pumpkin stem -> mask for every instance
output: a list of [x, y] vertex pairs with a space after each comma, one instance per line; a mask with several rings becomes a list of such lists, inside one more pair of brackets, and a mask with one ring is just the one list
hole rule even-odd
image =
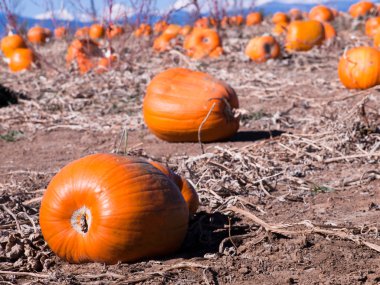
[[71, 224], [74, 230], [83, 235], [84, 235], [88, 232], [91, 225], [92, 216], [90, 211], [87, 207], [83, 206], [75, 211], [74, 212], [71, 217]]
[[86, 220], [86, 215], [87, 214], [83, 213], [80, 218], [80, 224], [81, 230], [83, 233], [87, 233], [88, 229], [87, 218]]

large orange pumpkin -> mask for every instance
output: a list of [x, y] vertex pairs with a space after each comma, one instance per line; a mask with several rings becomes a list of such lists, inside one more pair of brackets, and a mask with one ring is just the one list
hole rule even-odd
[[205, 142], [221, 140], [230, 137], [236, 133], [239, 127], [239, 117], [234, 116], [234, 109], [238, 108], [238, 100], [235, 92], [230, 86], [206, 73], [191, 70], [182, 68], [171, 68], [155, 76], [148, 86], [145, 98], [143, 104], [143, 113], [146, 124], [153, 134], [164, 140], [174, 142], [194, 142], [198, 141], [198, 132], [200, 128], [201, 141]]
[[332, 21], [334, 18], [334, 16], [331, 10], [327, 7], [323, 5], [319, 5], [312, 8], [309, 13], [309, 19], [313, 20], [322, 21]]
[[215, 49], [220, 50], [221, 42], [218, 34], [215, 30], [209, 29], [198, 28], [194, 28], [192, 32], [185, 39], [183, 47], [187, 51], [187, 55], [195, 59], [199, 59], [208, 56], [213, 53]]
[[365, 17], [371, 13], [371, 11], [375, 10], [376, 8], [376, 6], [371, 2], [365, 1], [361, 1], [359, 2], [354, 4], [350, 6], [349, 10], [349, 14], [354, 18]]
[[246, 48], [245, 53], [249, 58], [256, 62], [264, 62], [270, 59], [278, 58], [280, 55], [280, 50], [281, 52], [280, 46], [274, 37], [270, 36], [262, 36], [260, 37], [256, 37], [252, 39], [251, 39]]
[[162, 164], [154, 161], [150, 161], [151, 164], [157, 168], [162, 172], [172, 181], [177, 185], [188, 206], [190, 215], [191, 215], [195, 214], [199, 206], [199, 200], [198, 195], [196, 191], [192, 185], [184, 178], [180, 176], [175, 173], [170, 169]]
[[331, 41], [336, 38], [337, 33], [336, 32], [335, 28], [328, 22], [322, 22], [324, 28], [325, 40], [327, 41]]
[[45, 29], [39, 26], [35, 26], [28, 30], [27, 37], [29, 41], [30, 42], [34, 44], [43, 44], [45, 43], [48, 36]]
[[10, 58], [13, 52], [13, 51], [17, 49], [18, 48], [24, 48], [27, 46], [26, 45], [23, 39], [20, 35], [14, 34], [13, 35], [9, 35], [2, 38], [0, 46], [1, 46], [1, 50], [5, 57]]
[[89, 30], [89, 34], [90, 38], [94, 40], [98, 40], [104, 37], [105, 33], [105, 31], [104, 27], [100, 24], [92, 24]]
[[378, 17], [373, 17], [368, 19], [365, 24], [365, 32], [367, 36], [372, 37], [378, 32], [380, 31], [380, 16]]
[[247, 15], [246, 20], [246, 26], [251, 26], [260, 24], [263, 20], [263, 18], [262, 13], [258, 12], [251, 12], [251, 13]]
[[348, 50], [342, 57], [339, 62], [338, 69], [338, 73], [340, 80], [344, 86], [350, 89], [366, 89], [374, 86], [380, 83], [380, 51], [375, 48], [371, 47], [359, 47]]
[[34, 60], [34, 56], [32, 50], [31, 50], [27, 48], [19, 48], [14, 50], [10, 58], [9, 65], [10, 70], [14, 72], [17, 72], [29, 69], [31, 67]]
[[164, 174], [146, 160], [132, 157], [125, 157], [109, 154], [93, 154], [75, 161], [67, 165], [54, 176], [48, 186], [41, 203], [40, 214], [40, 222], [41, 230], [45, 240], [51, 249], [63, 259], [73, 263], [79, 263], [93, 261], [111, 264], [121, 261], [128, 262], [150, 257], [169, 254], [179, 249], [185, 237], [188, 227], [189, 209], [177, 186]]
[[312, 49], [316, 45], [320, 45], [323, 41], [325, 37], [323, 24], [318, 21], [314, 20], [307, 20], [303, 21], [294, 21], [289, 24], [287, 28], [286, 41], [286, 49], [289, 51], [306, 51]]

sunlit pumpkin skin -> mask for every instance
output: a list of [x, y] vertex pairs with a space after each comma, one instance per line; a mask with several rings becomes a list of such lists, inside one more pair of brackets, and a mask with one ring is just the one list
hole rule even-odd
[[189, 25], [184, 25], [186, 26], [183, 26], [179, 32], [180, 35], [185, 36], [186, 36], [191, 33], [192, 29], [193, 28]]
[[107, 38], [112, 39], [121, 36], [123, 33], [124, 35], [124, 28], [118, 25], [116, 25], [112, 24], [111, 26], [110, 24], [106, 30], [106, 34]]
[[18, 48], [24, 48], [27, 46], [26, 45], [23, 39], [20, 35], [14, 34], [13, 35], [9, 35], [2, 38], [0, 46], [1, 46], [1, 50], [4, 56], [7, 58], [11, 57], [12, 53]]
[[194, 26], [196, 28], [208, 28], [210, 26], [209, 19], [205, 17], [202, 17], [195, 21]]
[[289, 23], [290, 21], [289, 16], [282, 12], [278, 12], [274, 14], [272, 18], [272, 23], [276, 24], [281, 23]]
[[200, 59], [204, 57], [208, 56], [217, 48], [221, 45], [220, 39], [218, 33], [214, 30], [210, 29], [194, 28], [192, 33], [187, 36], [184, 42], [184, 48], [187, 52], [187, 55], [195, 59]]
[[374, 47], [378, 48], [379, 50], [380, 48], [380, 31], [379, 31], [374, 35], [373, 40]]
[[380, 31], [380, 16], [378, 17], [373, 17], [368, 19], [365, 24], [365, 32], [367, 36], [372, 37], [378, 32]]
[[150, 163], [162, 172], [172, 181], [176, 184], [180, 191], [184, 199], [188, 206], [190, 215], [194, 215], [199, 207], [199, 198], [197, 193], [193, 186], [184, 178], [178, 175], [172, 171], [172, 170], [160, 163], [155, 161], [149, 161]]
[[276, 24], [275, 25], [272, 30], [272, 33], [275, 35], [280, 35], [284, 34], [287, 30], [287, 26], [290, 24], [287, 22], [280, 22]]
[[326, 22], [334, 20], [334, 16], [331, 10], [327, 7], [322, 5], [319, 5], [312, 8], [309, 13], [309, 19], [313, 20], [322, 21], [326, 21]]
[[34, 56], [32, 50], [31, 50], [27, 48], [19, 48], [14, 50], [10, 58], [9, 65], [10, 70], [14, 72], [17, 72], [25, 70], [30, 69], [34, 60]]
[[54, 31], [54, 35], [55, 39], [61, 40], [65, 38], [67, 36], [68, 32], [66, 28], [64, 27], [57, 27]]
[[361, 1], [350, 6], [349, 10], [349, 14], [354, 18], [365, 17], [371, 13], [377, 7], [371, 2], [365, 1]]
[[260, 24], [263, 20], [263, 18], [262, 13], [258, 12], [253, 12], [249, 14], [248, 14], [246, 18], [246, 26], [251, 26]]
[[229, 24], [233, 26], [239, 26], [243, 25], [244, 21], [244, 17], [241, 15], [234, 15], [229, 18]]
[[100, 24], [92, 24], [89, 30], [89, 34], [90, 38], [94, 40], [98, 40], [104, 37], [105, 33], [105, 31], [104, 27]]
[[153, 29], [155, 34], [158, 34], [164, 31], [168, 25], [168, 23], [164, 21], [160, 21], [156, 23], [155, 24]]
[[37, 26], [30, 28], [27, 34], [28, 41], [31, 43], [36, 44], [43, 44], [46, 42], [47, 36], [46, 31], [43, 27]]
[[291, 18], [292, 21], [297, 20], [302, 20], [303, 18], [303, 16], [301, 10], [300, 10], [296, 8], [291, 8], [293, 9], [290, 9], [288, 13], [290, 18]]
[[148, 86], [145, 98], [143, 104], [143, 114], [146, 123], [151, 132], [161, 139], [172, 142], [194, 142], [198, 141], [198, 130], [204, 120], [201, 130], [201, 142], [217, 141], [230, 137], [236, 133], [239, 127], [239, 117], [234, 116], [233, 110], [239, 107], [238, 100], [235, 92], [230, 86], [206, 73], [194, 71], [182, 68], [171, 68], [155, 76]]
[[339, 62], [338, 69], [338, 73], [340, 80], [345, 87], [349, 89], [366, 89], [374, 86], [380, 83], [380, 52], [378, 49], [371, 47], [359, 47], [348, 50], [342, 57]]
[[88, 38], [89, 36], [90, 27], [83, 27], [78, 29], [77, 29], [74, 35], [74, 37], [79, 39], [84, 38]]
[[152, 29], [150, 25], [145, 23], [142, 23], [134, 32], [135, 37], [147, 37], [152, 34]]
[[322, 24], [324, 28], [325, 41], [329, 41], [329, 42], [333, 41], [336, 37], [337, 34], [335, 28], [328, 22], [322, 22]]
[[256, 37], [252, 39], [251, 39], [246, 48], [245, 53], [250, 59], [256, 62], [264, 62], [268, 60], [269, 59], [274, 59], [279, 57], [281, 51], [280, 46], [274, 37], [270, 36], [262, 36], [260, 37]]
[[171, 24], [163, 31], [162, 35], [165, 35], [167, 38], [172, 39], [176, 37], [180, 32], [182, 28], [181, 27], [181, 26], [173, 24]]
[[187, 232], [189, 213], [188, 207], [177, 186], [163, 173], [144, 159], [106, 154], [93, 154], [72, 162], [60, 170], [53, 178], [49, 184], [41, 202], [40, 215], [40, 224], [43, 237], [53, 252], [66, 261], [73, 263], [80, 263], [93, 261], [109, 264], [114, 264], [118, 262], [129, 262], [151, 257], [170, 254], [179, 249]]
[[220, 22], [220, 26], [223, 28], [228, 28], [229, 24], [229, 18], [228, 16], [224, 16]]
[[314, 46], [319, 45], [323, 42], [325, 38], [324, 29], [323, 25], [319, 21], [313, 20], [306, 20], [304, 21], [294, 21], [289, 24], [287, 28], [286, 41], [285, 47], [289, 51], [306, 51], [312, 49]]
[[172, 45], [171, 44], [171, 38], [168, 37], [164, 35], [160, 35], [154, 40], [153, 45], [153, 49], [157, 52], [163, 52], [171, 49]]

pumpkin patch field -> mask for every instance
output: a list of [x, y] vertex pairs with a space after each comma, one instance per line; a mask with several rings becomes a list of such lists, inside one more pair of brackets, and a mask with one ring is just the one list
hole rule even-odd
[[295, 9], [285, 13], [224, 16], [220, 18], [202, 17], [187, 26], [163, 21], [152, 24], [126, 25], [98, 23], [73, 31], [61, 26], [53, 32], [39, 25], [23, 33], [4, 36], [1, 42], [0, 83], [0, 284], [380, 284], [380, 49], [376, 42], [380, 35], [379, 9], [374, 3], [360, 2], [345, 12], [318, 5], [308, 12]]

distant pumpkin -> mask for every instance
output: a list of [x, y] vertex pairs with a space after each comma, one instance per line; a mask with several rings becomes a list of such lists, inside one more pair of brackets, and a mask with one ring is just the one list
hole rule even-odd
[[9, 65], [10, 70], [14, 72], [24, 71], [25, 70], [30, 69], [32, 65], [34, 60], [34, 56], [32, 50], [31, 50], [27, 48], [18, 48], [13, 51], [13, 52], [10, 58]]
[[283, 23], [289, 23], [290, 21], [290, 19], [287, 14], [286, 14], [282, 12], [277, 12], [273, 15], [272, 19], [272, 23], [274, 24]]
[[220, 38], [218, 34], [215, 30], [209, 29], [195, 28], [186, 38], [184, 42], [184, 48], [187, 52], [187, 55], [195, 59], [200, 59], [209, 56], [216, 49], [221, 46]]
[[251, 12], [251, 13], [247, 15], [246, 20], [246, 26], [251, 26], [260, 24], [263, 20], [263, 18], [262, 13], [258, 12]]
[[303, 18], [303, 16], [301, 10], [300, 10], [296, 8], [291, 8], [293, 9], [290, 9], [288, 13], [292, 21], [297, 20], [302, 20]]
[[37, 26], [30, 28], [27, 34], [28, 41], [34, 44], [40, 44], [40, 45], [45, 43], [48, 36], [46, 33], [46, 31], [43, 27]]
[[378, 17], [373, 17], [368, 19], [365, 24], [365, 32], [367, 36], [372, 37], [378, 32], [380, 31], [380, 16]]
[[380, 83], [380, 51], [376, 48], [364, 46], [365, 47], [359, 47], [353, 48], [344, 53], [339, 62], [338, 69], [338, 73], [340, 80], [345, 87], [349, 89], [366, 89], [374, 86]]
[[350, 6], [349, 10], [349, 14], [354, 18], [365, 17], [369, 15], [370, 13], [376, 9], [376, 7], [372, 2], [364, 1], [360, 1]]
[[286, 38], [286, 42], [285, 46], [288, 51], [306, 51], [312, 49], [314, 46], [319, 45], [323, 42], [325, 38], [325, 34], [323, 24], [318, 21], [314, 20], [306, 20], [302, 21], [294, 21], [289, 24], [287, 28]]
[[55, 38], [60, 40], [65, 38], [67, 36], [68, 32], [66, 28], [64, 27], [58, 27], [56, 28], [55, 28], [54, 32], [54, 36]]
[[230, 86], [206, 73], [191, 70], [182, 68], [171, 68], [155, 76], [149, 84], [143, 102], [143, 113], [145, 122], [151, 132], [161, 139], [172, 142], [194, 142], [198, 141], [198, 132], [200, 129], [201, 137], [201, 141], [205, 142], [216, 141], [228, 138], [235, 134], [239, 127], [239, 117], [234, 114], [234, 110], [239, 107], [238, 99], [235, 92]]
[[336, 38], [337, 33], [336, 32], [335, 28], [328, 22], [322, 22], [322, 24], [324, 28], [325, 41], [331, 41]]
[[261, 37], [256, 37], [250, 40], [245, 50], [245, 54], [252, 60], [256, 62], [264, 62], [268, 60], [269, 59], [274, 59], [279, 57], [281, 51], [280, 46], [274, 37], [270, 36], [259, 36]]
[[124, 28], [121, 26], [112, 24], [108, 26], [106, 30], [106, 34], [107, 38], [111, 39], [114, 38], [121, 36], [123, 33], [124, 35]]
[[90, 38], [94, 40], [98, 40], [104, 37], [105, 33], [105, 31], [104, 27], [100, 24], [94, 23], [96, 24], [92, 24], [89, 30], [89, 34]]
[[6, 36], [3, 38], [2, 38], [0, 46], [1, 46], [1, 50], [3, 54], [6, 58], [10, 58], [13, 52], [18, 48], [26, 48], [26, 45], [23, 39], [20, 35], [14, 34]]
[[309, 19], [324, 22], [324, 21], [327, 22], [332, 21], [334, 18], [334, 16], [331, 10], [327, 7], [323, 5], [319, 5], [312, 8], [309, 13]]
[[83, 27], [78, 29], [77, 29], [74, 35], [74, 37], [79, 39], [84, 38], [88, 38], [89, 36], [90, 27]]
[[142, 23], [134, 32], [135, 37], [147, 37], [152, 34], [152, 29], [150, 25], [146, 23]]

